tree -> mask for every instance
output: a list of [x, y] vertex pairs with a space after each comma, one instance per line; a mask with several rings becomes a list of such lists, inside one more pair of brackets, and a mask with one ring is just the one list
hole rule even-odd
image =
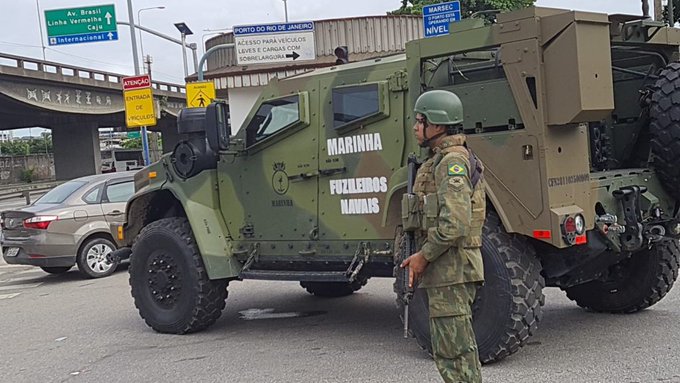
[[141, 137], [139, 138], [127, 138], [122, 141], [121, 146], [125, 149], [141, 149], [142, 147], [142, 142]]
[[[505, 11], [523, 8], [534, 5], [535, 0], [461, 0], [462, 16], [482, 11], [497, 10]], [[401, 0], [402, 6], [398, 9], [389, 13], [396, 15], [421, 15], [423, 6], [446, 2], [451, 0]]]
[[12, 141], [4, 142], [0, 143], [0, 149], [3, 155], [27, 155], [29, 152], [29, 144], [26, 142], [18, 140], [14, 140], [16, 141]]

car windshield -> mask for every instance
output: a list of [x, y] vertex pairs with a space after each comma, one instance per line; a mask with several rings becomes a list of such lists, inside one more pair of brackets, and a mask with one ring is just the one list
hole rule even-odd
[[50, 204], [57, 204], [61, 203], [66, 199], [74, 192], [80, 188], [88, 182], [81, 181], [70, 181], [56, 187], [41, 197], [37, 201], [36, 199], [35, 205]]

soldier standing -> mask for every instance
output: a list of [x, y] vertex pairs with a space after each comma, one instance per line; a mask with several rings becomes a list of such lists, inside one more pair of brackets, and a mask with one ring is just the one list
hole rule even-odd
[[449, 91], [436, 90], [423, 93], [415, 103], [416, 121], [413, 129], [420, 146], [430, 148], [428, 159], [419, 167], [413, 189], [418, 198], [422, 226], [416, 233], [416, 240], [420, 250], [403, 261], [400, 267], [409, 267], [409, 286], [413, 287], [420, 280], [419, 288], [426, 288], [429, 302], [430, 326], [433, 354], [438, 369], [445, 382], [481, 382], [481, 367], [472, 322], [471, 308], [477, 289], [483, 281], [483, 263], [480, 250], [482, 228], [485, 217], [485, 194], [482, 176], [483, 167], [477, 158], [467, 148], [464, 134], [458, 134], [463, 120], [463, 109], [460, 99]]

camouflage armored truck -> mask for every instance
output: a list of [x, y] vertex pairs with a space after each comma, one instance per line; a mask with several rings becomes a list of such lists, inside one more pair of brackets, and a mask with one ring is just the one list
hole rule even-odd
[[[424, 90], [443, 89], [455, 92], [463, 102], [465, 117], [461, 130], [468, 135], [468, 143], [485, 164], [488, 202], [482, 249], [486, 280], [473, 307], [474, 323], [481, 360], [488, 363], [514, 353], [534, 334], [541, 320], [545, 286], [559, 287], [581, 307], [600, 312], [633, 313], [657, 303], [671, 288], [678, 274], [678, 200], [680, 196], [680, 31], [639, 16], [614, 15], [541, 8], [530, 8], [497, 16], [495, 24], [472, 18], [451, 26], [450, 35], [408, 42], [405, 54], [321, 69], [268, 84], [235, 135], [230, 135], [225, 102], [216, 102], [204, 109], [184, 109], [177, 121], [182, 140], [172, 152], [135, 175], [136, 194], [128, 203], [126, 224], [118, 230], [123, 243], [132, 247], [130, 282], [135, 304], [146, 323], [158, 332], [181, 334], [199, 331], [214, 323], [225, 306], [228, 283], [241, 279], [295, 280], [310, 293], [323, 297], [346, 296], [362, 288], [370, 277], [396, 277], [395, 266], [404, 258], [401, 201], [407, 187], [407, 158], [411, 152], [424, 157], [413, 136], [414, 102]], [[409, 305], [411, 332], [424, 348], [429, 348], [426, 294], [416, 292]], [[404, 305], [404, 280], [394, 279], [398, 304]]]

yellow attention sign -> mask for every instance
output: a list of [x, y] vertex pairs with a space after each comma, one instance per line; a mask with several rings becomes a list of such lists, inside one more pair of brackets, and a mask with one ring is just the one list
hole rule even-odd
[[124, 91], [126, 122], [128, 128], [135, 128], [145, 126], [156, 126], [156, 115], [154, 109], [154, 104], [152, 91], [151, 87], [142, 89], [128, 90]]
[[205, 82], [201, 82], [187, 83], [186, 87], [187, 97], [187, 108], [198, 108], [207, 107], [216, 97], [216, 93], [214, 85], [210, 80]]

